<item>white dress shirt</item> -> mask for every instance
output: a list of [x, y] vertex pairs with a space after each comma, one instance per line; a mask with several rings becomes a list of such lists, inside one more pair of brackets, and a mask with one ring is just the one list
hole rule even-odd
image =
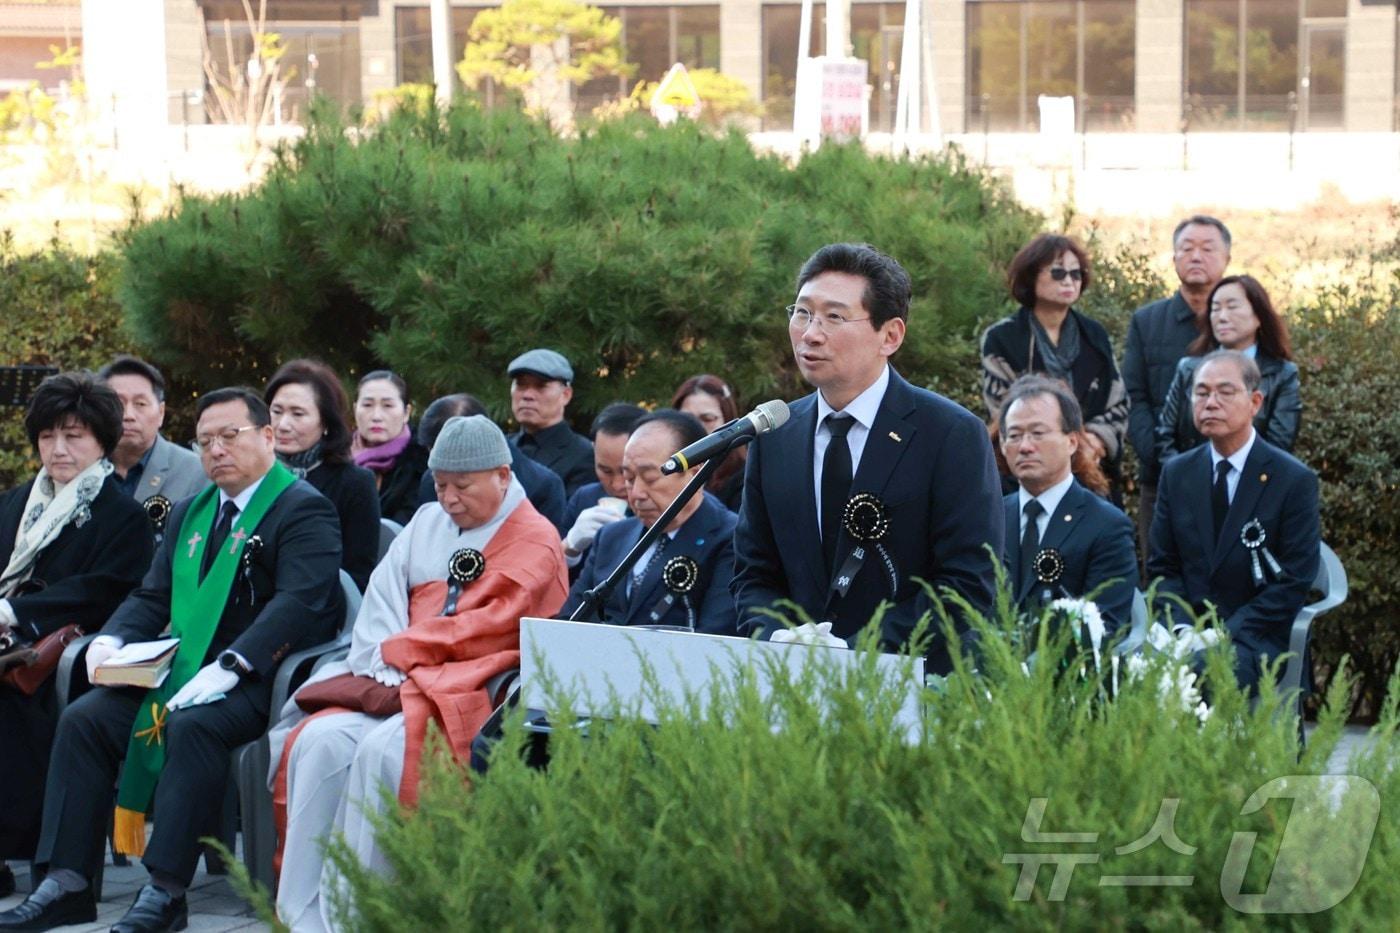
[[[864, 447], [889, 384], [890, 372], [888, 363], [874, 382], [847, 405], [840, 413], [850, 416], [855, 420], [846, 437], [846, 441], [850, 451], [853, 477], [857, 474]], [[821, 493], [824, 456], [832, 435], [826, 423], [826, 416], [835, 413], [819, 390], [817, 394], [816, 426], [814, 446], [813, 471], [816, 513], [819, 527], [822, 512]]]
[[1036, 519], [1038, 540], [1043, 540], [1051, 518], [1073, 482], [1073, 474], [1071, 473], [1061, 481], [1043, 492], [1038, 496], [1032, 496], [1023, 486], [1018, 489], [1019, 511], [1019, 524], [1020, 536], [1024, 536], [1026, 523], [1025, 508], [1030, 501], [1037, 500], [1044, 510]]
[[1233, 454], [1228, 458], [1222, 457], [1216, 450], [1213, 444], [1210, 445], [1211, 473], [1210, 481], [1213, 487], [1215, 482], [1217, 466], [1222, 460], [1228, 459], [1231, 469], [1227, 475], [1227, 499], [1232, 504], [1247, 459], [1257, 436], [1252, 426], [1248, 440]]

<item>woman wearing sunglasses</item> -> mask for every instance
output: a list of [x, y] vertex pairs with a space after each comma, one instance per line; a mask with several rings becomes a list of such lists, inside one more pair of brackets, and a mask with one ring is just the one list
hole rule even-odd
[[1089, 258], [1081, 245], [1068, 236], [1042, 233], [1015, 255], [1008, 270], [1008, 286], [1020, 310], [992, 325], [983, 336], [981, 352], [982, 387], [989, 420], [994, 419], [1011, 384], [1021, 376], [1037, 372], [1062, 381], [1072, 389], [1083, 411], [1085, 423], [1084, 440], [1117, 491], [1120, 461], [1129, 405], [1107, 330], [1072, 307], [1092, 282]]

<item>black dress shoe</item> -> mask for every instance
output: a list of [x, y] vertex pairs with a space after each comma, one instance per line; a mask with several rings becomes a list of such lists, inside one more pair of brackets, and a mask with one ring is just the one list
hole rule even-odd
[[4, 863], [0, 861], [0, 898], [4, 898], [8, 897], [14, 893], [16, 885], [16, 880], [12, 870]]
[[127, 912], [111, 929], [111, 933], [163, 933], [167, 931], [180, 931], [186, 928], [188, 921], [187, 899], [184, 895], [175, 897], [155, 884], [146, 884], [139, 893], [135, 902]]
[[19, 905], [0, 914], [0, 930], [20, 930], [41, 931], [68, 924], [89, 923], [96, 921], [96, 907], [93, 890], [91, 886], [82, 891], [61, 893], [56, 897], [49, 898], [50, 890], [37, 891]]

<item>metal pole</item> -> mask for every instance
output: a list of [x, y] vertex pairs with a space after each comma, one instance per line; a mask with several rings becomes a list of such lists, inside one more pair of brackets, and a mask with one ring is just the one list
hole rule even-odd
[[189, 116], [188, 112], [189, 98], [188, 93], [182, 91], [180, 93], [182, 108], [182, 125], [184, 152], [189, 153]]
[[445, 109], [451, 104], [454, 92], [452, 52], [452, 36], [450, 0], [430, 0], [430, 20], [433, 72], [435, 88], [435, 97], [439, 106]]
[[1289, 122], [1288, 145], [1288, 168], [1291, 173], [1294, 169], [1295, 151], [1294, 147], [1298, 113], [1298, 94], [1294, 91], [1289, 91], [1288, 96]]
[[985, 92], [981, 96], [981, 111], [982, 133], [984, 138], [983, 155], [984, 165], [989, 163], [989, 136], [990, 114], [990, 94]]

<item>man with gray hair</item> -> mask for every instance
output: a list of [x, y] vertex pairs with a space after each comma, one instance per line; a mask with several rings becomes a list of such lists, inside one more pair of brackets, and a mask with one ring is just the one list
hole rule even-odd
[[[1193, 378], [1192, 397], [1194, 425], [1209, 442], [1169, 460], [1163, 469], [1152, 526], [1147, 569], [1150, 578], [1160, 578], [1158, 593], [1176, 594], [1200, 614], [1213, 604], [1236, 650], [1236, 677], [1242, 687], [1254, 689], [1266, 660], [1276, 659], [1287, 651], [1291, 622], [1303, 605], [1317, 571], [1320, 550], [1319, 489], [1316, 473], [1257, 434], [1251, 421], [1262, 403], [1259, 371], [1253, 360], [1236, 351], [1218, 350], [1204, 357]], [[1158, 609], [1170, 615], [1172, 605], [1164, 599]]]
[[[332, 833], [342, 835], [368, 869], [382, 872], [388, 867], [375, 843], [371, 813], [382, 808], [381, 788], [388, 787], [406, 804], [416, 801], [421, 757], [429, 720], [437, 723], [448, 746], [464, 761], [471, 741], [494, 706], [486, 685], [496, 674], [519, 665], [519, 619], [523, 616], [550, 617], [561, 607], [569, 587], [558, 531], [532, 507], [509, 467], [511, 455], [502, 431], [483, 415], [449, 418], [436, 439], [428, 460], [438, 501], [421, 506], [374, 571], [355, 622], [348, 658], [320, 670], [288, 703], [271, 737], [277, 766], [275, 786], [286, 802], [285, 846], [277, 900], [279, 917], [295, 931], [332, 928], [332, 892], [341, 880], [322, 856], [323, 839]], [[309, 719], [308, 713], [334, 710]]]
[[1177, 364], [1207, 318], [1209, 294], [1224, 275], [1229, 262], [1232, 239], [1227, 226], [1215, 217], [1197, 214], [1180, 221], [1173, 233], [1173, 255], [1180, 286], [1172, 296], [1148, 304], [1135, 311], [1129, 327], [1121, 370], [1130, 405], [1127, 436], [1138, 457], [1140, 501], [1138, 515], [1139, 542], [1145, 550], [1160, 469], [1154, 449], [1154, 434]]

